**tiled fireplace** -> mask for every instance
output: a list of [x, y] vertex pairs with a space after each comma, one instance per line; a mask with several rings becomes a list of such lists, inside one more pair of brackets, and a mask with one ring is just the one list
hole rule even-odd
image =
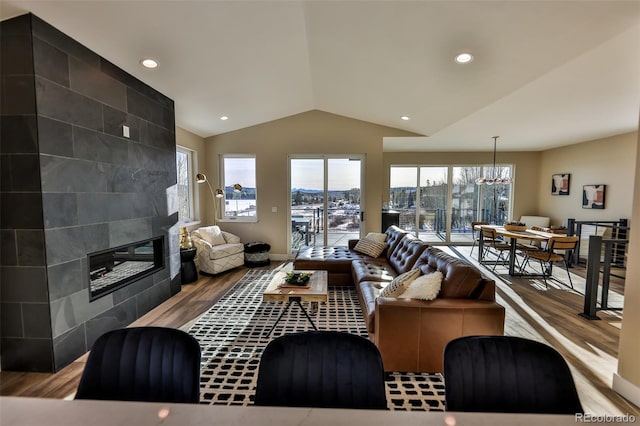
[[133, 243], [88, 254], [89, 276], [89, 300], [93, 301], [135, 282], [164, 268], [164, 237], [159, 237], [152, 239]]
[[[180, 290], [179, 257], [175, 207], [176, 203], [175, 130], [173, 101], [125, 72], [35, 16], [29, 14], [0, 22], [1, 40], [1, 178], [2, 192], [0, 219], [1, 254], [0, 258], [1, 366], [3, 370], [52, 372], [64, 367], [88, 350], [98, 336], [111, 329], [126, 326]], [[126, 283], [99, 295], [90, 291], [89, 254], [155, 240], [162, 244], [160, 264]], [[123, 125], [129, 128], [130, 138], [123, 137]]]

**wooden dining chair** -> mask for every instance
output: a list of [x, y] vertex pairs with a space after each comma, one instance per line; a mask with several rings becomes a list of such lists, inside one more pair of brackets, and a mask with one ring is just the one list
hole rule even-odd
[[532, 252], [540, 251], [541, 247], [539, 242], [536, 244], [534, 241], [525, 239], [516, 239], [516, 254], [523, 255], [523, 260], [520, 268], [523, 273], [525, 272], [526, 263], [527, 257], [527, 253]]
[[[567, 253], [575, 250], [579, 237], [577, 236], [554, 236], [549, 239], [544, 250], [529, 251], [525, 252], [525, 260], [523, 264], [523, 267], [527, 265], [530, 259], [537, 259], [541, 266], [545, 285], [548, 289], [547, 279], [546, 281], [545, 263], [550, 271], [553, 262], [563, 262], [568, 276], [570, 285], [572, 289], [574, 288], [568, 268]], [[558, 253], [559, 250], [563, 253]]]
[[471, 256], [476, 245], [482, 237], [482, 235], [481, 231], [476, 231], [476, 226], [487, 225], [489, 225], [489, 222], [483, 221], [473, 221], [475, 222], [471, 222], [471, 229], [474, 236], [473, 244], [470, 253]]
[[493, 250], [497, 257], [496, 262], [491, 270], [495, 272], [495, 268], [501, 260], [503, 265], [508, 264], [508, 258], [504, 257], [503, 252], [510, 252], [510, 245], [498, 238], [495, 228], [483, 226], [481, 229], [481, 234], [484, 250], [481, 257], [483, 260], [487, 253]]
[[[541, 249], [540, 241], [526, 238], [518, 238], [516, 242], [516, 249], [519, 253], [530, 251], [536, 251]], [[533, 231], [545, 231], [545, 229], [539, 226], [531, 226], [529, 229]], [[524, 267], [524, 262], [523, 265]]]

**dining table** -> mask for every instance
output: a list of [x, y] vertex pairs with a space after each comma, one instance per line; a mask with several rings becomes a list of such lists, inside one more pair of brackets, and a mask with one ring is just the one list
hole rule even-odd
[[[547, 242], [551, 238], [559, 235], [554, 233], [541, 230], [528, 228], [522, 231], [507, 230], [501, 225], [476, 225], [474, 231], [480, 232], [483, 227], [489, 227], [495, 229], [497, 235], [509, 240], [510, 249], [508, 262], [509, 276], [542, 276], [542, 274], [533, 274], [522, 271], [516, 271], [516, 255], [518, 247], [518, 240], [526, 240], [535, 245], [541, 245]], [[494, 264], [495, 262], [484, 259], [484, 243], [481, 232], [478, 242], [478, 262], [483, 265], [490, 264]]]
[[[365, 424], [369, 425], [438, 426], [446, 425], [501, 426], [520, 425], [543, 426], [568, 426], [594, 419], [587, 414], [543, 414], [413, 411], [355, 409], [294, 407], [237, 406], [152, 402], [94, 400], [65, 400], [49, 398], [15, 397], [0, 396], [0, 423], [4, 426], [32, 426], [36, 425], [59, 426], [112, 426], [116, 425], [163, 426], [203, 425], [212, 426], [242, 425], [317, 426], [331, 425], [336, 426]], [[613, 420], [599, 420], [600, 425], [614, 425]]]

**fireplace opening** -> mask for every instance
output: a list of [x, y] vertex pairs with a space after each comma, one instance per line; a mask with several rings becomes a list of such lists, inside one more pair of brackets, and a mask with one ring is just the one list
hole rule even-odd
[[159, 237], [88, 254], [89, 276], [89, 299], [92, 301], [138, 280], [164, 268], [164, 237]]

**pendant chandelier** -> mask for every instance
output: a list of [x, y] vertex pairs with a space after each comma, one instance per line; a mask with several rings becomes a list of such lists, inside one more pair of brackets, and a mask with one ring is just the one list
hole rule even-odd
[[508, 184], [512, 181], [510, 177], [501, 178], [498, 176], [496, 176], [496, 160], [497, 140], [500, 136], [494, 136], [493, 160], [493, 164], [492, 173], [491, 177], [483, 176], [476, 179], [475, 182], [478, 185], [486, 185], [490, 186], [496, 184]]

